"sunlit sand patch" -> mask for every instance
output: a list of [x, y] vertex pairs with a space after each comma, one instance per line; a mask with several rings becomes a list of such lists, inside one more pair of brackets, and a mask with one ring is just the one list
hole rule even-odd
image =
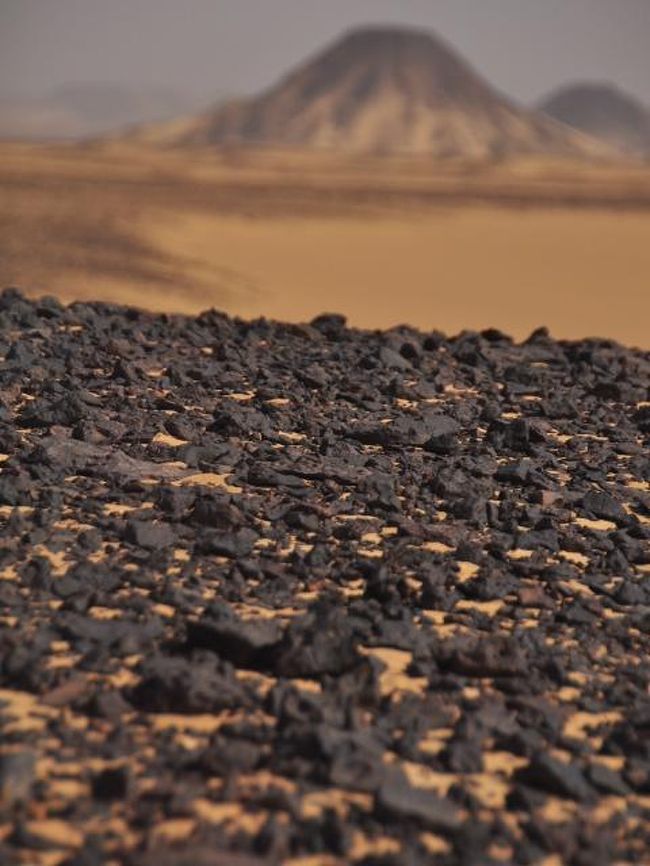
[[615, 796], [608, 796], [602, 798], [590, 811], [590, 819], [598, 824], [606, 823], [616, 816], [626, 813], [629, 809], [629, 804], [625, 797]]
[[442, 837], [429, 832], [423, 832], [417, 838], [427, 852], [432, 855], [445, 855], [451, 853], [451, 846], [449, 842]]
[[233, 609], [240, 618], [244, 620], [264, 619], [268, 620], [279, 619], [290, 619], [304, 612], [297, 608], [290, 607], [278, 608], [272, 608], [250, 603], [242, 602], [237, 602], [233, 604]]
[[593, 597], [594, 593], [589, 586], [575, 579], [564, 581], [559, 581], [558, 586], [565, 591], [576, 596], [589, 597]]
[[534, 551], [525, 549], [518, 549], [513, 549], [507, 552], [506, 556], [510, 559], [515, 561], [520, 560], [525, 560], [531, 558], [533, 555]]
[[250, 835], [257, 835], [268, 818], [268, 812], [262, 810], [254, 813], [248, 812], [238, 802], [216, 802], [203, 798], [198, 798], [192, 802], [192, 809], [199, 819], [215, 825], [224, 825], [228, 833], [240, 831]]
[[371, 795], [363, 793], [332, 788], [311, 792], [303, 796], [300, 802], [300, 809], [303, 819], [319, 818], [325, 810], [331, 809], [342, 818], [346, 818], [352, 806], [367, 812], [371, 812], [373, 800]]
[[101, 606], [94, 606], [88, 609], [88, 613], [91, 618], [102, 621], [107, 621], [119, 619], [123, 616], [123, 610]]
[[265, 770], [261, 770], [253, 773], [238, 775], [236, 783], [238, 792], [244, 797], [248, 797], [253, 794], [275, 789], [283, 791], [289, 794], [294, 793], [297, 789], [296, 783], [292, 780], [275, 774]]
[[563, 729], [563, 736], [573, 739], [587, 739], [587, 731], [598, 728], [602, 726], [615, 724], [624, 718], [622, 711], [612, 710], [599, 713], [577, 712], [568, 718], [565, 723]]
[[428, 680], [424, 677], [411, 677], [405, 672], [412, 661], [412, 653], [388, 647], [360, 647], [359, 652], [363, 655], [372, 657], [377, 659], [385, 665], [385, 669], [380, 675], [380, 691], [382, 695], [390, 695], [400, 691], [408, 691], [421, 694], [426, 688]]
[[383, 540], [381, 534], [373, 532], [369, 532], [362, 535], [360, 539], [361, 543], [371, 545], [377, 545], [381, 544]]
[[564, 703], [572, 703], [577, 702], [580, 698], [582, 693], [580, 689], [570, 686], [566, 686], [559, 689], [554, 695], [558, 700]]
[[162, 432], [158, 432], [152, 439], [152, 444], [161, 445], [173, 448], [178, 448], [189, 443], [187, 441]]
[[198, 714], [190, 715], [165, 713], [159, 714], [147, 714], [147, 718], [150, 725], [155, 731], [162, 731], [174, 729], [196, 733], [214, 733], [225, 725], [245, 722], [249, 724], [266, 725], [273, 724], [274, 718], [260, 711], [256, 711], [249, 713], [238, 711], [234, 712], [227, 711], [217, 714]]
[[91, 796], [91, 790], [88, 784], [78, 780], [72, 779], [50, 779], [47, 783], [47, 787], [48, 797], [57, 797], [66, 800], [75, 800]]
[[263, 697], [267, 695], [272, 688], [277, 684], [277, 680], [273, 677], [255, 671], [240, 669], [235, 671], [235, 676], [239, 681], [249, 683], [255, 688], [259, 695]]
[[505, 807], [507, 797], [510, 791], [510, 785], [504, 780], [498, 776], [486, 773], [477, 773], [473, 774], [468, 774], [465, 778], [463, 784], [484, 808], [500, 810]]
[[577, 518], [573, 521], [578, 527], [596, 531], [613, 531], [617, 528], [614, 522], [602, 519]]
[[188, 838], [196, 828], [197, 823], [194, 819], [188, 818], [175, 818], [157, 822], [153, 827], [150, 835], [151, 841], [155, 844], [177, 842], [182, 841]]
[[408, 576], [404, 577], [404, 582], [411, 592], [415, 594], [421, 590], [422, 585], [422, 581], [414, 577]]
[[364, 594], [365, 581], [362, 579], [350, 580], [344, 585], [340, 589], [341, 594], [346, 598], [361, 598]]
[[424, 765], [406, 761], [400, 761], [399, 765], [405, 774], [410, 784], [414, 787], [429, 790], [433, 790], [442, 797], [446, 797], [450, 788], [461, 780], [460, 774], [437, 772]]
[[529, 759], [504, 751], [489, 751], [483, 753], [483, 764], [485, 772], [489, 774], [502, 774], [509, 777], [518, 769], [527, 766]]
[[447, 614], [447, 610], [423, 610], [422, 615], [435, 625], [444, 625]]
[[447, 554], [452, 552], [456, 549], [444, 543], [437, 541], [428, 541], [420, 545], [420, 549], [427, 552], [442, 554]]
[[62, 670], [74, 668], [82, 658], [81, 654], [64, 654], [51, 656], [45, 660], [45, 669], [50, 670]]
[[142, 510], [142, 505], [129, 505], [125, 502], [107, 502], [102, 510], [107, 517], [121, 517], [131, 511], [138, 511]]
[[506, 844], [500, 844], [494, 843], [489, 846], [487, 852], [488, 856], [493, 860], [507, 864], [512, 864], [514, 857], [514, 851], [513, 847]]
[[279, 437], [284, 440], [291, 443], [297, 443], [302, 442], [306, 440], [306, 435], [301, 433], [288, 431], [279, 431], [278, 434]]
[[650, 491], [650, 482], [642, 480], [628, 479], [625, 483], [627, 487], [633, 490], [644, 491]]
[[173, 481], [171, 485], [180, 487], [199, 486], [222, 489], [227, 493], [238, 494], [243, 492], [243, 488], [229, 484], [227, 479], [231, 477], [231, 473], [222, 474], [212, 473], [197, 473]]
[[453, 729], [449, 728], [441, 728], [428, 731], [426, 737], [421, 740], [418, 744], [418, 750], [424, 754], [435, 756], [441, 752], [446, 746], [448, 741], [453, 735]]
[[505, 602], [501, 599], [486, 601], [476, 601], [465, 599], [461, 599], [454, 605], [454, 611], [476, 611], [484, 614], [488, 616], [494, 616], [505, 606]]
[[31, 506], [17, 505], [0, 505], [0, 518], [5, 519], [9, 519], [14, 511], [18, 514], [25, 517], [30, 516], [34, 513], [35, 509]]
[[444, 387], [444, 393], [452, 397], [475, 397], [479, 395], [479, 392], [474, 388], [449, 384]]
[[173, 618], [176, 614], [176, 609], [170, 605], [165, 604], [161, 603], [157, 603], [151, 606], [152, 612], [164, 618], [168, 619]]
[[563, 434], [553, 429], [546, 432], [547, 438], [548, 438], [557, 442], [560, 444], [566, 444], [571, 441], [574, 435]]
[[366, 549], [360, 548], [358, 551], [359, 555], [365, 558], [370, 559], [379, 559], [383, 558], [384, 554], [382, 550], [372, 549]]
[[358, 830], [354, 832], [351, 845], [347, 855], [352, 861], [361, 860], [370, 857], [381, 857], [386, 855], [399, 853], [401, 849], [401, 845], [399, 841], [393, 838], [386, 836], [379, 836], [372, 838], [366, 836]]
[[91, 524], [83, 523], [70, 518], [67, 518], [57, 521], [53, 525], [54, 529], [62, 531], [70, 530], [76, 532], [82, 532], [90, 530], [94, 528]]
[[459, 560], [457, 564], [459, 572], [458, 575], [458, 583], [464, 583], [476, 576], [479, 572], [479, 566], [475, 563]]
[[50, 819], [35, 820], [26, 822], [26, 828], [28, 832], [43, 839], [49, 845], [56, 848], [78, 848], [84, 843], [84, 836], [82, 832], [71, 824], [62, 820], [50, 818]]
[[67, 551], [53, 551], [43, 545], [36, 545], [33, 549], [32, 556], [41, 556], [49, 561], [52, 573], [56, 576], [60, 576], [66, 573], [67, 569]]
[[379, 518], [373, 515], [357, 514], [337, 514], [334, 519], [338, 521], [358, 521], [379, 522]]
[[36, 697], [26, 692], [13, 691], [0, 689], [0, 702], [5, 705], [0, 709], [0, 713], [12, 720], [4, 725], [3, 730], [4, 734], [28, 732], [33, 731], [37, 732], [44, 729], [49, 719], [56, 717], [57, 711], [52, 708], [40, 704]]
[[543, 805], [536, 810], [536, 814], [541, 818], [551, 824], [559, 824], [569, 822], [573, 820], [577, 811], [577, 807], [575, 803], [554, 797], [550, 797]]
[[564, 560], [583, 567], [588, 566], [590, 561], [588, 557], [581, 553], [573, 551], [559, 550], [558, 556]]
[[0, 570], [0, 581], [17, 581], [19, 578], [18, 572], [16, 566], [10, 565]]
[[466, 626], [459, 623], [446, 623], [445, 619], [447, 615], [446, 612], [431, 610], [422, 610], [422, 617], [431, 623], [431, 627], [437, 636], [442, 638], [452, 636], [455, 634], [469, 633], [469, 629]]
[[616, 611], [606, 607], [603, 609], [602, 614], [605, 619], [620, 619], [625, 617], [624, 613], [620, 611]]

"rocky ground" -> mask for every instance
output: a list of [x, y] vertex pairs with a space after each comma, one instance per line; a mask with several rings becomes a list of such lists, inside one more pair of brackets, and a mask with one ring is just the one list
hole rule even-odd
[[522, 864], [591, 866], [650, 862], [650, 583], [648, 452], [650, 356], [606, 341], [557, 342], [541, 329], [520, 345], [495, 330], [447, 337], [400, 328], [385, 332], [350, 331], [338, 316], [324, 316], [305, 326], [231, 320], [213, 310], [195, 318], [150, 314], [100, 303], [63, 306], [51, 298], [32, 302], [9, 290], [0, 296], [0, 759], [0, 861], [5, 864], [167, 866], [329, 866], [335, 864]]

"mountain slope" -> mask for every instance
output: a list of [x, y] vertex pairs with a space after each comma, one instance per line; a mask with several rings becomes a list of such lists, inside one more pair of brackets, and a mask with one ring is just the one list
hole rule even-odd
[[240, 144], [339, 149], [350, 152], [387, 154], [400, 153], [431, 155], [437, 157], [497, 157], [515, 154], [549, 154], [575, 155], [598, 154], [600, 146], [545, 117], [515, 106], [488, 84], [447, 45], [426, 32], [391, 28], [371, 28], [353, 31], [312, 60], [297, 68], [266, 92], [252, 98], [233, 102], [197, 117], [175, 138], [176, 143], [192, 145]]
[[634, 98], [614, 86], [605, 84], [576, 84], [557, 90], [541, 102], [539, 108], [549, 116], [580, 131], [631, 153], [650, 153], [650, 109]]

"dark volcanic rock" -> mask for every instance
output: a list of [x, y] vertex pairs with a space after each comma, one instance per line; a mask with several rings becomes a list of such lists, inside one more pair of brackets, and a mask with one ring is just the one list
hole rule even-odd
[[431, 829], [446, 832], [457, 831], [462, 824], [458, 809], [450, 802], [425, 789], [415, 787], [410, 784], [402, 772], [388, 772], [377, 794], [376, 807], [379, 813], [385, 816], [387, 821], [414, 820]]
[[[213, 310], [196, 317], [160, 316], [108, 304], [32, 302], [13, 291], [0, 294], [0, 702], [0, 862], [61, 862], [67, 866], [178, 864], [374, 863], [417, 866], [505, 862], [523, 866], [552, 859], [577, 865], [645, 862], [650, 855], [650, 707], [649, 477], [647, 460], [649, 356], [605, 340], [556, 341], [542, 328], [520, 345], [492, 329], [452, 337], [400, 327], [384, 333], [349, 330], [342, 316], [324, 315], [305, 325], [233, 320]], [[547, 819], [556, 797], [568, 800], [561, 824]]]
[[534, 756], [528, 767], [517, 774], [518, 780], [533, 787], [539, 788], [553, 794], [581, 801], [589, 801], [593, 792], [579, 768], [564, 763], [547, 755], [539, 754]]

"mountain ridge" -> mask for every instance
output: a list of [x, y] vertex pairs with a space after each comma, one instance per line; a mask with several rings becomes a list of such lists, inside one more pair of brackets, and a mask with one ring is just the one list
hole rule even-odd
[[607, 82], [577, 82], [557, 89], [541, 100], [538, 106], [545, 114], [562, 123], [632, 154], [650, 154], [650, 107], [617, 86]]
[[605, 155], [606, 147], [532, 110], [520, 107], [496, 90], [445, 41], [427, 31], [377, 26], [352, 30], [285, 74], [278, 82], [255, 96], [236, 100], [199, 115], [173, 134], [171, 143], [183, 146], [254, 145], [339, 150], [362, 154], [398, 154], [455, 157], [496, 158], [519, 154], [548, 154], [580, 157]]

